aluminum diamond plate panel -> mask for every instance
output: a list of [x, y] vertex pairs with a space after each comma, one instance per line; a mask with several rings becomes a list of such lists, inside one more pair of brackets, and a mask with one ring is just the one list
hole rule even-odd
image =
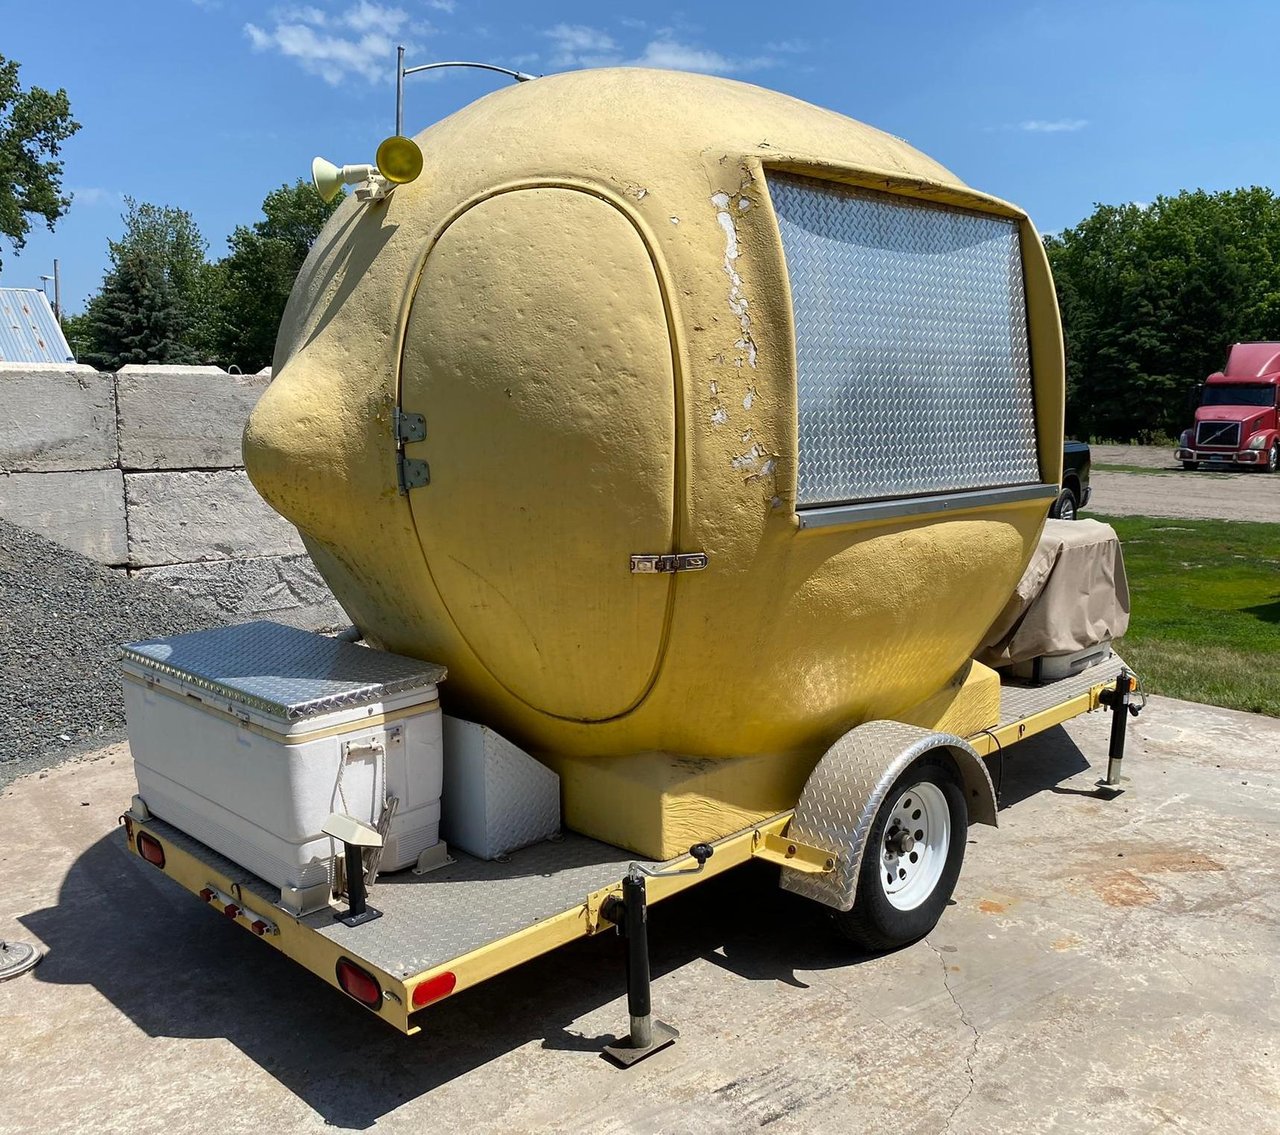
[[1053, 708], [1087, 692], [1096, 685], [1113, 683], [1115, 678], [1126, 664], [1114, 653], [1109, 659], [1079, 673], [1041, 686], [1019, 685], [1007, 681], [1001, 685], [1000, 726], [1012, 724]]
[[1039, 476], [1024, 291], [1017, 224], [1010, 220], [773, 172], [767, 179], [779, 224], [791, 286], [796, 334], [799, 436], [798, 507], [1037, 482]]
[[[384, 912], [384, 917], [356, 928], [335, 921], [327, 908], [299, 920], [356, 957], [402, 979], [444, 963], [581, 905], [590, 894], [621, 881], [635, 857], [616, 847], [568, 833], [562, 839], [543, 842], [512, 854], [508, 860], [485, 862], [455, 851], [456, 863], [420, 876], [408, 871], [379, 877], [369, 892], [369, 903]], [[277, 903], [280, 891], [165, 822], [151, 818], [146, 826], [269, 904]]]
[[872, 721], [852, 729], [832, 745], [818, 763], [803, 790], [787, 833], [789, 838], [830, 850], [836, 857], [836, 869], [830, 874], [818, 875], [782, 870], [780, 881], [782, 888], [839, 910], [850, 910], [854, 902], [865, 842], [884, 799], [901, 773], [917, 758], [945, 746], [972, 755], [973, 771], [985, 779], [991, 802], [995, 792], [981, 759], [963, 739], [894, 721]]
[[263, 621], [132, 643], [123, 648], [123, 660], [146, 672], [160, 674], [286, 721], [291, 721], [379, 701], [393, 694], [435, 686], [447, 675], [442, 666]]

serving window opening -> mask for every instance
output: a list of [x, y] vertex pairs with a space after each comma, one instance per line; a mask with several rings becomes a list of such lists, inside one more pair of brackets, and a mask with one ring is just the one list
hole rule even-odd
[[1013, 220], [771, 171], [766, 177], [779, 225], [792, 294], [796, 340], [798, 400], [798, 510], [1035, 484], [1040, 480], [1019, 228]]

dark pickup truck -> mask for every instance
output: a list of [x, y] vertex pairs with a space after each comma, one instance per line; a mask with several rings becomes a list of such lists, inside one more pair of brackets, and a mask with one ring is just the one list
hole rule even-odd
[[1064, 444], [1064, 461], [1060, 495], [1050, 508], [1050, 516], [1057, 519], [1075, 520], [1079, 510], [1087, 505], [1090, 498], [1090, 476], [1091, 456], [1089, 444], [1068, 439]]

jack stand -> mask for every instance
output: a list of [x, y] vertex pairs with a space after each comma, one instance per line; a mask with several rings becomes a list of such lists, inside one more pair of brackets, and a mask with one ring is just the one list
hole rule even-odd
[[364, 875], [362, 848], [353, 842], [344, 842], [345, 864], [345, 880], [348, 899], [348, 910], [345, 915], [340, 912], [335, 913], [334, 918], [348, 926], [358, 926], [381, 917], [382, 912], [367, 905], [367, 893]]
[[627, 985], [630, 1032], [626, 1041], [606, 1046], [603, 1053], [622, 1067], [629, 1067], [673, 1043], [679, 1037], [676, 1029], [652, 1017], [651, 987], [647, 932], [647, 904], [645, 879], [634, 864], [623, 882], [623, 899], [610, 898], [602, 909], [604, 917], [617, 923], [626, 941], [627, 951]]
[[1127, 669], [1122, 669], [1116, 678], [1114, 689], [1102, 691], [1099, 696], [1099, 702], [1113, 712], [1110, 732], [1108, 769], [1106, 778], [1097, 782], [1097, 787], [1111, 798], [1124, 791], [1121, 767], [1124, 756], [1128, 715], [1137, 716], [1140, 711], [1139, 707], [1131, 704], [1130, 699], [1135, 686], [1134, 678]]

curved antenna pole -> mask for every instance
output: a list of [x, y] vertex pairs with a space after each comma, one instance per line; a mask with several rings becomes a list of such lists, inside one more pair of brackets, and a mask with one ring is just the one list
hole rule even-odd
[[403, 135], [403, 86], [405, 76], [437, 69], [459, 67], [486, 70], [509, 76], [518, 82], [526, 82], [538, 78], [539, 76], [487, 63], [468, 61], [444, 61], [415, 66], [408, 68], [404, 67], [404, 57], [405, 49], [402, 44], [397, 49], [396, 110], [396, 135]]

